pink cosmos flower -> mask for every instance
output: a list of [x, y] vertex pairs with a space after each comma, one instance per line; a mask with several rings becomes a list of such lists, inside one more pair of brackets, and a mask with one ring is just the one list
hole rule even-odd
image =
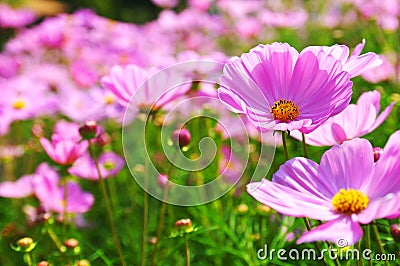
[[205, 12], [210, 8], [213, 3], [213, 0], [189, 0], [188, 3], [190, 8], [194, 8], [202, 11]]
[[9, 5], [2, 3], [0, 5], [0, 28], [19, 28], [27, 25], [33, 22], [36, 18], [36, 16], [34, 12], [30, 10], [26, 9], [12, 9]]
[[[37, 174], [41, 176], [41, 178], [33, 180], [33, 187], [36, 197], [40, 200], [41, 204], [45, 211], [51, 211], [63, 214], [64, 210], [64, 186], [59, 186], [59, 177], [56, 171], [46, 164], [41, 164], [36, 171]], [[88, 211], [94, 203], [94, 198], [92, 194], [82, 191], [78, 183], [68, 181], [67, 188], [66, 213], [83, 213]]]
[[167, 84], [174, 85], [178, 85], [172, 81], [174, 81], [174, 73], [171, 73], [167, 70], [163, 70], [159, 72], [154, 76], [150, 76], [151, 73], [138, 66], [132, 64], [124, 67], [118, 65], [113, 67], [109, 75], [102, 78], [101, 82], [103, 86], [115, 94], [120, 103], [126, 106], [129, 104], [132, 96], [134, 96], [132, 102], [134, 107], [139, 108], [149, 108], [158, 109], [187, 92], [190, 88], [190, 84], [186, 84], [173, 88], [169, 88]]
[[323, 155], [319, 164], [305, 158], [294, 158], [286, 162], [274, 175], [272, 181], [264, 180], [260, 182], [250, 183], [247, 187], [248, 192], [258, 201], [273, 208], [286, 215], [298, 217], [309, 217], [313, 219], [323, 220], [327, 222], [303, 234], [297, 243], [317, 241], [330, 241], [336, 243], [340, 239], [346, 240], [348, 245], [352, 245], [361, 239], [363, 233], [360, 224], [368, 224], [375, 219], [384, 218], [392, 215], [400, 210], [400, 180], [399, 175], [400, 167], [397, 160], [400, 153], [400, 130], [390, 137], [385, 147], [381, 158], [375, 164], [372, 145], [365, 139], [355, 139], [345, 142], [341, 145], [335, 145]]
[[221, 101], [233, 112], [246, 114], [254, 125], [259, 129], [276, 130], [282, 131], [299, 129], [303, 133], [311, 132], [330, 117], [339, 113], [345, 109], [350, 101], [352, 93], [350, 75], [342, 69], [342, 64], [331, 55], [321, 50], [317, 52], [306, 50], [299, 53], [287, 44], [274, 43], [269, 45], [260, 45], [241, 56], [232, 58], [225, 66], [221, 80], [221, 86], [218, 90], [218, 95]]
[[86, 140], [82, 141], [77, 141], [70, 139], [63, 139], [59, 134], [53, 134], [51, 139], [51, 143], [47, 138], [41, 138], [40, 141], [44, 149], [50, 158], [57, 163], [63, 165], [68, 165], [72, 164], [81, 156], [87, 151], [88, 147], [88, 143]]
[[[10, 198], [21, 198], [34, 195], [38, 198], [45, 212], [49, 212], [50, 211], [60, 213], [64, 213], [64, 186], [59, 186], [60, 178], [57, 172], [46, 163], [43, 163], [39, 165], [34, 174], [24, 176], [13, 182], [6, 182], [0, 183], [0, 196]], [[89, 193], [82, 191], [78, 184], [70, 181], [68, 184], [66, 207], [66, 212], [71, 213], [83, 213], [88, 211], [94, 203], [94, 197]]]
[[379, 56], [382, 61], [382, 64], [373, 68], [369, 69], [362, 74], [361, 76], [367, 81], [371, 83], [378, 83], [382, 81], [388, 80], [395, 77], [396, 76], [396, 72], [394, 64], [387, 59], [389, 58], [382, 54]]
[[[337, 115], [330, 118], [318, 127], [317, 129], [310, 133], [306, 134], [306, 143], [315, 146], [330, 146], [336, 144], [340, 144], [344, 141], [363, 136], [371, 132], [384, 122], [387, 117], [390, 113], [395, 103], [393, 101], [379, 116], [380, 106], [380, 94], [378, 91], [364, 92], [358, 100], [357, 104], [350, 104], [344, 111]], [[302, 134], [296, 130], [291, 132], [291, 136], [299, 140], [302, 140]]]
[[[99, 156], [98, 162], [102, 178], [106, 178], [111, 176], [115, 176], [123, 167], [125, 162], [123, 158], [112, 152], [105, 152]], [[72, 175], [87, 179], [98, 180], [99, 176], [96, 168], [94, 160], [87, 154], [78, 159], [68, 171]]]
[[26, 175], [21, 177], [17, 180], [14, 182], [8, 181], [0, 183], [0, 195], [1, 197], [12, 198], [22, 198], [27, 197], [31, 195], [33, 195], [34, 192], [32, 182], [34, 178], [38, 178], [38, 175], [34, 174], [30, 175]]
[[351, 55], [349, 57], [349, 48], [344, 45], [334, 45], [329, 47], [327, 46], [311, 46], [304, 49], [304, 51], [312, 51], [316, 54], [321, 51], [331, 55], [342, 63], [342, 69], [348, 72], [352, 78], [361, 74], [366, 71], [382, 64], [382, 62], [377, 54], [370, 52], [360, 55], [365, 45], [365, 39], [363, 39], [362, 42], [355, 47]]
[[178, 3], [178, 0], [151, 0], [154, 4], [160, 7], [167, 8], [171, 8], [175, 7]]

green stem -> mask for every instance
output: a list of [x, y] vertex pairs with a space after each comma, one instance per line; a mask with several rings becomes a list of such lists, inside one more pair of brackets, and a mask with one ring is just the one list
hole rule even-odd
[[126, 263], [124, 259], [119, 240], [117, 234], [113, 217], [112, 212], [112, 210], [109, 198], [106, 189], [102, 174], [101, 173], [98, 162], [97, 158], [94, 153], [93, 149], [91, 144], [89, 140], [89, 150], [90, 154], [94, 161], [96, 169], [98, 176], [100, 188], [106, 207], [107, 215], [111, 229], [112, 234], [120, 260], [122, 266], [126, 266]]
[[[362, 253], [361, 246], [361, 241], [360, 241], [356, 243], [356, 248], [358, 251], [360, 255]], [[362, 266], [362, 257], [360, 256], [358, 256], [357, 264], [358, 266]]]
[[186, 233], [183, 235], [184, 239], [185, 246], [186, 262], [186, 266], [190, 266], [190, 253], [188, 245], [187, 235]]
[[51, 227], [47, 226], [47, 228], [46, 230], [52, 240], [57, 247], [60, 252], [63, 253], [66, 251], [66, 248], [61, 242], [58, 238], [57, 236]]
[[[287, 139], [286, 135], [287, 133], [286, 131], [282, 131], [282, 140], [284, 151], [285, 157], [287, 162], [289, 160], [289, 156], [288, 152], [287, 143], [286, 139]], [[312, 230], [311, 229], [311, 225], [307, 217], [303, 217], [303, 220], [308, 231]], [[314, 242], [314, 245], [320, 255], [322, 251], [316, 242]], [[325, 260], [324, 263], [326, 264]]]
[[[373, 222], [372, 226], [373, 232], [375, 236], [376, 240], [378, 244], [379, 250], [381, 254], [386, 254], [384, 249], [383, 244], [380, 238], [378, 228], [375, 222], [374, 224]], [[388, 261], [385, 261], [385, 265], [388, 266], [389, 266], [389, 265]]]
[[282, 140], [284, 151], [286, 161], [290, 160], [289, 159], [288, 149], [287, 147], [286, 134], [288, 134], [284, 131], [282, 131]]
[[[368, 223], [368, 225], [366, 225], [365, 235], [366, 247], [367, 249], [371, 250], [371, 227]], [[368, 265], [372, 266], [372, 261], [370, 260], [368, 260]]]
[[66, 230], [65, 227], [68, 223], [68, 216], [67, 212], [68, 202], [67, 203], [68, 195], [68, 181], [66, 177], [65, 176], [62, 180], [64, 189], [63, 198], [63, 223], [64, 231]]
[[305, 138], [306, 138], [304, 133], [302, 133], [302, 140], [304, 155], [305, 158], [309, 158], [308, 153], [306, 142]]
[[33, 266], [33, 264], [32, 257], [30, 252], [24, 254], [24, 259], [26, 262], [28, 266]]
[[149, 201], [147, 192], [148, 172], [149, 162], [148, 164], [148, 160], [145, 156], [144, 182], [143, 201], [143, 220], [142, 235], [142, 239], [141, 262], [141, 266], [145, 266], [146, 264], [146, 245], [148, 216], [148, 211], [149, 206], [148, 205], [148, 201]]
[[[163, 195], [163, 199], [160, 213], [159, 222], [157, 226], [157, 230], [156, 237], [157, 241], [154, 245], [154, 247], [151, 259], [151, 264], [149, 265], [154, 266], [155, 264], [155, 259], [157, 251], [158, 244], [160, 239], [164, 221], [164, 219], [166, 211], [167, 204], [166, 202], [169, 189], [168, 182], [164, 188]], [[172, 163], [173, 163], [177, 154], [176, 150], [172, 157], [172, 161], [169, 168], [167, 175], [167, 179], [171, 180], [171, 175], [174, 168]]]

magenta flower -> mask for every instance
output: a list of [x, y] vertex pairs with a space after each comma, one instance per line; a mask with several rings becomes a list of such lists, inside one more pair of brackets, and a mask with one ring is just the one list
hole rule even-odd
[[297, 243], [316, 241], [330, 241], [336, 243], [340, 239], [346, 240], [348, 245], [352, 245], [361, 239], [363, 233], [360, 224], [368, 224], [375, 219], [384, 218], [397, 213], [400, 209], [400, 179], [399, 175], [400, 167], [397, 161], [400, 153], [400, 130], [391, 136], [384, 149], [382, 156], [378, 162], [374, 163], [373, 149], [370, 143], [364, 139], [355, 139], [345, 142], [341, 145], [335, 145], [323, 155], [319, 164], [305, 158], [294, 158], [286, 162], [274, 175], [272, 181], [265, 180], [261, 182], [250, 183], [247, 187], [248, 192], [258, 201], [286, 215], [298, 217], [309, 217], [313, 219], [323, 220], [327, 222], [303, 234]]
[[[115, 176], [123, 167], [125, 164], [124, 159], [112, 152], [106, 152], [101, 154], [98, 160], [99, 167], [102, 178], [106, 178], [111, 176]], [[68, 171], [72, 175], [87, 179], [98, 180], [99, 178], [95, 163], [91, 157], [87, 154], [78, 159]]]
[[81, 142], [69, 139], [63, 139], [59, 134], [53, 134], [52, 137], [51, 142], [45, 138], [41, 138], [40, 141], [44, 149], [50, 158], [55, 162], [62, 165], [70, 165], [74, 162], [87, 151], [88, 147], [88, 142], [85, 140]]
[[[21, 198], [34, 195], [38, 198], [44, 211], [62, 213], [64, 212], [64, 186], [59, 186], [60, 177], [57, 172], [46, 163], [43, 163], [39, 165], [34, 174], [24, 176], [13, 182], [6, 182], [0, 183], [0, 196], [10, 198]], [[94, 202], [94, 197], [89, 193], [82, 191], [78, 184], [70, 181], [68, 184], [66, 206], [66, 213], [84, 213], [90, 209]]]
[[317, 53], [306, 51], [299, 53], [287, 44], [275, 43], [268, 45], [260, 45], [239, 57], [235, 57], [225, 65], [221, 82], [221, 86], [218, 90], [218, 95], [221, 101], [233, 112], [246, 114], [250, 120], [257, 128], [271, 130], [279, 130], [283, 131], [299, 129], [303, 133], [308, 133], [312, 131], [331, 116], [338, 114], [346, 108], [350, 101], [352, 93], [352, 84], [349, 74], [342, 69], [342, 64], [331, 55], [321, 50]]
[[[347, 140], [363, 136], [371, 132], [384, 122], [387, 117], [390, 113], [395, 103], [393, 102], [379, 115], [380, 107], [380, 93], [377, 91], [370, 91], [362, 94], [358, 100], [357, 104], [350, 104], [344, 111], [337, 115], [330, 118], [318, 127], [317, 129], [310, 133], [306, 134], [306, 143], [315, 146], [330, 146], [335, 144], [339, 144]], [[299, 131], [295, 130], [290, 135], [299, 140], [302, 140], [302, 135]]]
[[151, 0], [153, 3], [154, 4], [160, 7], [165, 8], [173, 8], [178, 4], [178, 0]]
[[368, 70], [376, 67], [382, 64], [382, 61], [376, 53], [370, 52], [360, 55], [365, 45], [365, 39], [363, 39], [362, 42], [355, 47], [351, 55], [349, 57], [349, 48], [344, 45], [322, 46], [311, 46], [304, 49], [304, 51], [312, 51], [316, 54], [321, 51], [331, 55], [342, 63], [342, 69], [350, 73], [351, 78], [358, 76]]
[[14, 182], [8, 181], [0, 183], [0, 195], [1, 197], [12, 198], [22, 198], [27, 197], [34, 194], [32, 183], [34, 179], [39, 177], [35, 174], [31, 174], [33, 175], [26, 175], [20, 178]]
[[0, 28], [19, 28], [27, 25], [32, 23], [36, 19], [36, 15], [35, 14], [32, 10], [24, 9], [12, 9], [9, 5], [2, 3], [0, 5]]
[[[103, 86], [111, 91], [117, 98], [122, 105], [127, 106], [130, 101], [132, 96], [134, 96], [132, 103], [134, 108], [143, 108], [147, 109], [150, 108], [157, 109], [172, 101], [185, 93], [190, 89], [190, 84], [181, 85], [176, 88], [166, 88], [166, 84], [171, 83], [171, 73], [165, 72], [163, 71], [158, 73], [154, 79], [149, 77], [151, 73], [135, 65], [128, 65], [124, 67], [118, 66], [113, 67], [109, 75], [102, 78], [101, 82]], [[150, 78], [148, 82], [146, 82], [148, 78]]]
[[369, 69], [362, 74], [361, 76], [367, 81], [371, 83], [378, 83], [387, 80], [393, 79], [396, 75], [396, 70], [394, 64], [389, 60], [387, 56], [386, 56], [382, 54], [379, 56], [382, 62], [382, 64], [373, 68]]
[[33, 180], [33, 186], [36, 197], [40, 200], [41, 204], [45, 211], [51, 211], [63, 214], [65, 208], [66, 213], [83, 213], [88, 211], [94, 203], [94, 197], [89, 193], [82, 191], [78, 183], [69, 181], [67, 185], [67, 196], [65, 207], [64, 205], [64, 186], [59, 186], [59, 177], [56, 171], [46, 164], [41, 164], [35, 172], [42, 178]]

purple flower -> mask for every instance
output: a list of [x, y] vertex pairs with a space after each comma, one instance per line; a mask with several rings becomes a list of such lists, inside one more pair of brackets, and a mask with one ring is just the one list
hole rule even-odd
[[74, 140], [68, 139], [63, 139], [59, 134], [53, 134], [52, 137], [51, 142], [45, 138], [41, 138], [40, 141], [44, 149], [50, 158], [55, 162], [62, 165], [70, 165], [74, 162], [87, 151], [88, 147], [88, 143], [86, 140], [79, 142]]
[[272, 181], [266, 180], [249, 184], [247, 190], [256, 200], [286, 215], [298, 217], [309, 217], [313, 219], [323, 220], [327, 222], [303, 234], [297, 243], [316, 241], [330, 241], [335, 243], [340, 239], [346, 240], [348, 245], [352, 245], [361, 239], [363, 233], [360, 224], [368, 224], [375, 219], [384, 218], [397, 213], [400, 209], [400, 180], [399, 175], [400, 167], [398, 163], [400, 139], [400, 130], [390, 137], [378, 162], [374, 163], [373, 147], [367, 140], [358, 138], [345, 142], [341, 145], [335, 145], [323, 155], [319, 164], [305, 158], [295, 158], [288, 161], [274, 174]]
[[[306, 143], [315, 146], [330, 146], [335, 144], [339, 144], [347, 140], [363, 136], [371, 132], [384, 122], [391, 111], [395, 102], [391, 103], [379, 116], [380, 106], [380, 93], [377, 91], [370, 91], [362, 94], [358, 100], [357, 104], [350, 104], [344, 111], [337, 115], [330, 118], [318, 127], [317, 129], [310, 133], [306, 134]], [[296, 130], [291, 132], [291, 136], [299, 140], [302, 140], [302, 134]]]
[[218, 90], [218, 95], [221, 101], [233, 112], [246, 114], [250, 120], [257, 128], [271, 130], [279, 130], [283, 131], [299, 129], [303, 133], [311, 132], [330, 117], [339, 113], [345, 109], [350, 101], [352, 93], [352, 84], [349, 74], [342, 69], [342, 64], [331, 55], [321, 50], [317, 53], [305, 50], [299, 54], [296, 50], [287, 44], [275, 43], [269, 45], [260, 45], [239, 57], [235, 57], [225, 65], [221, 82], [221, 86]]
[[[125, 164], [124, 159], [112, 152], [106, 152], [101, 154], [98, 160], [99, 167], [102, 178], [106, 178], [111, 176], [115, 176], [123, 167]], [[99, 176], [96, 168], [94, 160], [87, 154], [78, 159], [68, 171], [72, 175], [87, 179], [98, 180]]]

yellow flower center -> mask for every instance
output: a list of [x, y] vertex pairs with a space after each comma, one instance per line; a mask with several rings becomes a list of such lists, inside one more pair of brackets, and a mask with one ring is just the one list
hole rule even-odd
[[12, 104], [14, 105], [12, 105], [14, 109], [18, 109], [19, 110], [25, 108], [26, 104], [26, 102], [22, 99], [18, 99]]
[[115, 164], [111, 161], [107, 161], [103, 163], [103, 167], [107, 170], [113, 170], [115, 168]]
[[334, 208], [335, 211], [348, 215], [355, 213], [358, 213], [365, 209], [368, 206], [369, 200], [368, 196], [363, 193], [362, 191], [351, 189], [345, 190], [347, 189], [340, 189], [340, 190], [332, 199], [332, 204]]
[[115, 99], [110, 95], [106, 95], [108, 96], [105, 96], [104, 100], [107, 105], [110, 104], [114, 103]]
[[270, 110], [275, 120], [280, 120], [285, 121], [294, 120], [300, 113], [299, 108], [293, 101], [289, 100], [284, 100], [280, 100], [275, 102], [273, 106], [270, 107]]

